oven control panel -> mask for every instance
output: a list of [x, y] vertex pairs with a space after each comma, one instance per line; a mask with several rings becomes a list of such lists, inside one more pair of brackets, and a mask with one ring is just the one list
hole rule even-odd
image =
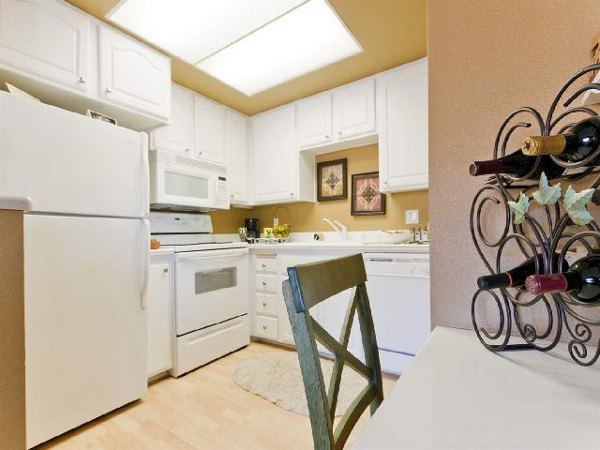
[[151, 225], [151, 233], [213, 233], [212, 222], [209, 214], [189, 213], [161, 212], [151, 212], [149, 217]]

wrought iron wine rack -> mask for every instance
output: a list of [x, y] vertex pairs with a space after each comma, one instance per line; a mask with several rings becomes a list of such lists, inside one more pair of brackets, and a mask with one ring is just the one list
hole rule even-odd
[[[523, 223], [515, 224], [507, 202], [514, 201], [521, 191], [537, 186], [535, 175], [542, 158], [538, 156], [534, 165], [526, 175], [520, 177], [498, 174], [491, 177], [475, 195], [470, 212], [470, 229], [475, 248], [490, 274], [502, 273], [501, 264], [506, 247], [512, 240], [516, 246], [515, 251], [527, 258], [537, 254], [541, 255], [540, 261], [534, 258], [536, 273], [553, 273], [553, 268], [561, 267], [568, 252], [576, 248], [589, 252], [596, 246], [600, 247], [600, 228], [594, 219], [586, 226], [577, 226], [571, 221], [561, 204], [537, 206], [536, 214], [527, 213]], [[479, 339], [486, 348], [494, 352], [511, 349], [533, 349], [548, 351], [556, 347], [561, 339], [566, 340], [570, 356], [580, 365], [587, 366], [594, 364], [600, 358], [600, 304], [584, 304], [564, 292], [534, 296], [523, 289], [501, 288], [489, 291], [477, 290], [472, 298], [471, 315], [473, 326]], [[576, 89], [575, 85], [589, 72], [600, 70], [600, 63], [582, 69], [566, 82], [555, 97], [545, 118], [534, 108], [522, 107], [511, 113], [500, 126], [494, 145], [493, 158], [503, 157], [515, 131], [531, 127], [532, 133], [544, 136], [563, 132], [573, 125], [572, 118], [599, 115], [593, 109], [583, 106], [572, 106], [574, 101], [590, 90], [600, 90], [600, 83], [587, 83]], [[600, 157], [600, 148], [583, 160], [575, 163], [569, 162], [557, 156], [550, 156], [556, 164], [566, 169], [561, 181], [578, 182], [588, 188], [597, 189], [600, 185], [600, 167], [588, 167], [588, 163]], [[489, 213], [489, 207], [504, 213], [504, 224], [497, 238], [489, 238], [484, 231], [484, 215]], [[485, 300], [492, 301], [491, 309], [500, 315], [492, 326], [479, 324], [478, 320], [483, 314], [477, 305]], [[524, 314], [528, 308], [536, 308], [537, 316], [532, 320], [526, 320]], [[519, 343], [509, 344], [512, 337], [519, 337]], [[561, 113], [557, 111], [562, 100]]]

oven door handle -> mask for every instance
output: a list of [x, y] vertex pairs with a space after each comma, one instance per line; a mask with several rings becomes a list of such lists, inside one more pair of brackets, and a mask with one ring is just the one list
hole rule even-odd
[[248, 248], [241, 248], [243, 249], [219, 250], [210, 250], [196, 251], [177, 253], [176, 258], [177, 261], [187, 261], [209, 259], [222, 258], [243, 256], [248, 254]]

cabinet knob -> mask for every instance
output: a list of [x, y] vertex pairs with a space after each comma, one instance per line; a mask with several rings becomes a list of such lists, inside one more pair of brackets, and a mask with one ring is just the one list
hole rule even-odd
[[113, 90], [109, 87], [106, 87], [105, 92], [107, 93], [111, 93], [112, 91]]
[[188, 149], [187, 147], [185, 150], [186, 153], [189, 153], [190, 151], [189, 147]]
[[82, 84], [86, 83], [86, 81], [85, 77], [81, 76], [80, 78], [79, 76], [79, 83], [83, 83]]
[[387, 181], [385, 181], [384, 180], [383, 185], [387, 185]]
[[262, 283], [263, 286], [266, 286], [267, 284], [264, 280]]
[[266, 264], [263, 263], [262, 266], [264, 268], [268, 267], [266, 265]]
[[169, 271], [169, 269], [168, 268], [164, 268], [163, 271], [163, 273], [168, 273]]
[[294, 195], [294, 193], [292, 192], [290, 192], [290, 197], [293, 197]]
[[263, 302], [262, 304], [265, 308], [267, 306], [266, 302]]
[[234, 198], [235, 196], [235, 194], [230, 194], [230, 198]]
[[197, 153], [198, 157], [201, 157], [203, 153], [204, 152], [200, 151]]
[[326, 138], [324, 139], [328, 139], [331, 137], [328, 135], [323, 136]]
[[342, 136], [342, 131], [338, 131], [338, 135], [341, 136]]
[[266, 330], [267, 328], [264, 324], [262, 327], [263, 330]]

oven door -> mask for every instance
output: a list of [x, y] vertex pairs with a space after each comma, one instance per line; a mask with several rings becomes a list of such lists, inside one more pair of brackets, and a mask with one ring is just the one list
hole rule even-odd
[[176, 324], [178, 336], [248, 313], [249, 295], [248, 268], [248, 248], [241, 249], [212, 250], [178, 253], [176, 257]]
[[174, 205], [183, 207], [200, 208], [214, 208], [216, 201], [216, 194], [217, 177], [214, 173], [189, 165], [164, 161], [156, 161], [150, 165], [151, 173], [151, 204], [158, 206]]

